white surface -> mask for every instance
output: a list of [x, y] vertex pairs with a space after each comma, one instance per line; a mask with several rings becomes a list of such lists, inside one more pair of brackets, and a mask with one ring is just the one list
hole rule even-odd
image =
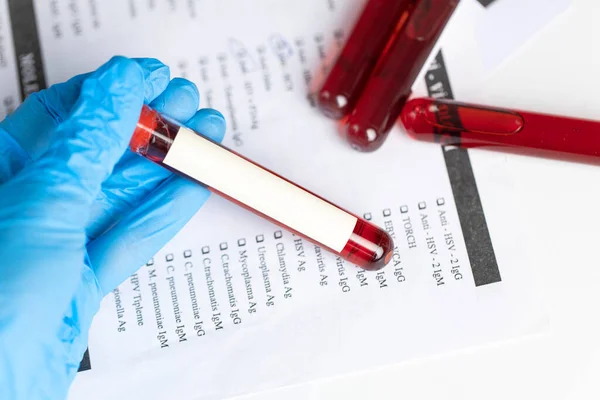
[[[321, 350], [321, 369], [333, 364], [345, 368], [403, 358], [407, 353], [424, 354], [418, 350], [435, 350], [487, 341], [508, 333], [521, 334], [524, 328], [535, 332], [544, 321], [527, 319], [535, 298], [522, 271], [527, 263], [519, 251], [511, 252], [511, 238], [506, 236], [497, 243], [504, 283], [490, 289], [506, 289], [503, 293], [477, 292], [457, 286], [457, 295], [442, 297], [426, 275], [415, 274], [415, 285], [402, 286], [418, 307], [409, 307], [410, 319], [394, 319], [384, 328], [365, 302], [353, 300], [365, 319], [356, 321], [339, 292], [329, 291], [312, 304], [309, 300], [318, 289], [318, 273], [300, 278], [296, 289], [304, 289], [291, 306], [276, 316], [319, 315], [329, 311], [328, 324], [281, 324], [291, 342], [280, 338], [277, 321], [267, 308], [258, 321], [276, 327], [263, 333], [250, 324], [250, 333], [230, 336], [230, 341], [210, 339], [204, 347], [179, 347], [170, 353], [158, 349], [151, 304], [145, 332], [113, 339], [119, 322], [109, 297], [98, 320], [107, 331], [94, 330], [91, 346], [93, 370], [80, 378], [79, 398], [149, 398], [175, 398], [184, 393], [201, 393], [243, 384], [254, 384], [252, 372], [265, 382], [302, 364], [304, 378], [318, 371], [298, 342]], [[421, 361], [258, 395], [254, 399], [337, 398], [351, 399], [424, 398], [556, 398], [573, 388], [576, 380], [599, 371], [586, 369], [587, 347], [591, 348], [599, 329], [591, 329], [595, 308], [591, 294], [576, 285], [594, 289], [594, 236], [596, 196], [590, 193], [597, 169], [506, 156], [494, 153], [472, 152], [472, 158], [486, 210], [501, 210], [487, 214], [493, 237], [502, 232], [529, 234], [531, 262], [537, 269], [537, 282], [546, 289], [554, 330], [552, 335], [519, 343], [425, 361]], [[198, 56], [212, 59], [211, 82], [201, 87], [204, 95], [213, 90], [215, 106], [224, 110], [224, 95], [213, 55], [227, 48], [227, 40], [209, 34], [220, 31], [236, 33], [236, 47], [241, 39], [253, 49], [276, 32], [303, 39], [308, 53], [308, 67], [280, 53], [281, 66], [269, 60], [276, 102], [255, 95], [263, 123], [279, 135], [268, 140], [271, 152], [265, 152], [258, 134], [266, 126], [254, 131], [244, 95], [235, 99], [246, 154], [334, 201], [340, 200], [356, 213], [390, 206], [380, 163], [353, 163], [356, 153], [343, 149], [333, 135], [317, 137], [320, 145], [312, 150], [319, 162], [306, 165], [304, 156], [295, 150], [306, 138], [299, 133], [315, 134], [332, 128], [323, 118], [315, 118], [304, 102], [298, 108], [298, 94], [305, 90], [298, 79], [295, 93], [286, 93], [283, 76], [301, 77], [304, 69], [320, 64], [315, 47], [318, 29], [333, 27], [333, 21], [313, 19], [324, 2], [278, 2], [270, 0], [249, 5], [222, 1], [204, 4], [201, 22], [176, 16], [164, 3], [135, 22], [128, 20], [125, 2], [99, 3], [102, 30], [83, 26], [89, 37], [74, 37], [68, 32], [59, 40], [51, 36], [55, 19], [69, 27], [69, 15], [49, 16], [47, 2], [37, 1], [47, 69], [53, 83], [93, 67], [115, 53], [157, 56], [173, 66], [173, 72], [184, 74], [200, 83]], [[443, 36], [452, 39], [446, 46], [448, 60], [460, 58], [473, 69], [450, 72], [456, 95], [461, 99], [593, 117], [600, 105], [594, 89], [587, 88], [598, 70], [598, 56], [590, 63], [599, 28], [593, 28], [597, 18], [589, 11], [598, 6], [594, 0], [578, 1], [578, 5], [504, 68], [484, 86], [478, 78], [483, 69], [472, 52], [460, 48], [470, 40], [457, 23]], [[401, 177], [403, 192], [392, 200], [411, 203], [449, 193], [441, 157], [435, 149], [395, 134], [377, 156], [393, 160], [392, 171], [420, 171]], [[234, 243], [234, 237], [222, 235], [236, 223], [239, 234], [251, 238], [259, 230], [272, 235], [271, 225], [211, 198], [202, 218], [182, 233], [177, 249], [195, 248], [205, 239], [215, 248], [223, 237]], [[364, 195], [344, 186], [340, 178], [317, 182], [309, 178], [337, 164], [347, 166], [346, 174], [381, 178], [380, 184], [368, 178], [374, 192]], [[396, 297], [397, 305], [371, 291], [360, 294], [373, 301], [378, 312], [395, 311], [405, 304], [401, 296]], [[160, 278], [161, 304], [166, 306], [171, 301], [167, 279], [175, 267], [163, 262]], [[253, 23], [252, 30], [242, 26], [268, 11], [281, 18], [269, 19], [274, 26]], [[214, 257], [214, 271], [206, 256], [195, 265], [221, 275], [222, 258]], [[275, 344], [269, 354], [249, 347], [249, 335], [257, 343]], [[423, 315], [431, 315], [429, 337], [419, 336]], [[193, 226], [202, 228], [211, 225], [211, 238], [195, 236]], [[398, 337], [400, 331], [410, 346], [385, 346]], [[238, 94], [245, 80], [238, 72], [231, 81]], [[347, 351], [358, 341], [366, 345], [360, 349], [362, 359]], [[343, 312], [345, 325], [337, 322], [332, 302]], [[280, 114], [279, 109], [291, 109], [298, 124], [290, 125], [291, 116]], [[325, 334], [330, 327], [351, 326], [336, 335]], [[264, 369], [264, 362], [276, 360], [280, 366]], [[149, 286], [146, 271], [136, 284]], [[122, 291], [120, 297], [131, 304], [131, 292]], [[187, 281], [178, 280], [180, 294], [185, 293]], [[247, 67], [253, 61], [241, 56], [237, 61]], [[408, 252], [413, 263], [424, 255]], [[292, 354], [281, 359], [278, 346]], [[297, 332], [318, 333], [308, 340]], [[198, 51], [198, 38], [210, 37]], [[442, 338], [430, 347], [425, 338]], [[440, 317], [435, 314], [437, 303], [443, 303]], [[375, 327], [383, 330], [384, 339], [374, 334]], [[169, 26], [168, 32], [147, 26]], [[340, 154], [330, 159], [330, 147]], [[261, 290], [260, 271], [255, 290]], [[308, 29], [302, 25], [307, 21], [316, 24]], [[229, 145], [236, 144], [231, 135], [226, 139]], [[291, 11], [298, 18], [286, 21]], [[557, 211], [567, 203], [568, 212]], [[165, 318], [173, 318], [172, 312], [164, 312]], [[283, 278], [274, 271], [273, 280]], [[226, 294], [220, 304], [228, 305]], [[564, 57], [561, 51], [578, 57]], [[308, 169], [300, 174], [298, 165]], [[506, 225], [521, 220], [518, 226]], [[418, 164], [426, 161], [437, 166]]]
[[[296, 238], [249, 212], [214, 195], [171, 244], [104, 301], [90, 333], [89, 347], [92, 370], [79, 374], [71, 393], [71, 399], [110, 399], [221, 398], [371, 368], [537, 332], [547, 327], [538, 294], [530, 284], [525, 247], [513, 225], [520, 217], [489, 214], [488, 222], [503, 282], [476, 288], [459, 224], [441, 147], [411, 140], [397, 128], [377, 154], [357, 153], [335, 134], [337, 124], [318, 113], [306, 99], [307, 77], [316, 75], [335, 49], [336, 28], [348, 26], [346, 15], [357, 10], [347, 1], [333, 13], [323, 0], [266, 0], [253, 2], [251, 19], [245, 2], [238, 0], [207, 4], [198, 19], [192, 20], [184, 7], [169, 9], [164, 1], [132, 19], [123, 3], [100, 3], [98, 28], [82, 26], [88, 36], [53, 36], [51, 23], [65, 23], [63, 14], [53, 16], [51, 7], [40, 1], [37, 9], [44, 41], [44, 58], [51, 83], [103, 62], [107, 53], [150, 55], [170, 64], [174, 75], [183, 75], [196, 82], [204, 100], [225, 113], [229, 128], [224, 143], [262, 165], [357, 214], [371, 213], [373, 222], [394, 231], [397, 240], [393, 264], [381, 272], [367, 274], [306, 243], [298, 250]], [[455, 96], [463, 97], [486, 80], [472, 32], [472, 16], [481, 6], [477, 3], [464, 1], [441, 39]], [[493, 191], [511, 189], [511, 175], [496, 174], [502, 158], [476, 169], [478, 178]], [[496, 195], [483, 199], [486, 210], [506, 210]], [[416, 247], [408, 241], [405, 228], [407, 214], [411, 218]], [[253, 290], [249, 292], [242, 271], [247, 261]], [[415, 95], [425, 95], [424, 80], [415, 85]], [[147, 30], [146, 26], [169, 26], [169, 31]], [[91, 37], [95, 42], [94, 52], [88, 52]], [[209, 39], [198, 49], [198, 37]], [[417, 208], [422, 201], [428, 204], [427, 211]], [[138, 318], [140, 294], [142, 320]]]
[[[520, 212], [523, 216], [522, 224], [514, 228], [527, 232], [536, 281], [544, 292], [552, 329], [548, 335], [388, 368], [261, 395], [244, 397], [248, 399], [327, 399], [362, 400], [412, 399], [478, 400], [513, 399], [577, 400], [600, 398], [600, 328], [598, 308], [600, 304], [600, 263], [598, 259], [600, 236], [600, 168], [486, 152], [471, 152], [476, 167], [500, 165], [497, 174], [512, 174], [515, 187], [496, 195], [503, 199], [520, 198], [521, 210], [507, 209], [506, 214]], [[482, 87], [480, 93], [467, 100], [478, 100], [493, 104], [600, 119], [600, 102], [599, 91], [600, 55], [597, 40], [600, 36], [600, 3], [596, 0], [573, 0], [570, 9], [537, 35], [501, 68], [490, 82]]]
[[489, 70], [496, 68], [517, 49], [527, 42], [529, 38], [545, 26], [550, 20], [567, 9], [572, 0], [498, 0], [485, 8], [481, 8], [477, 16], [476, 29], [476, 36], [482, 55], [483, 65]]
[[[186, 64], [187, 77], [197, 82], [204, 98], [211, 92], [213, 105], [224, 112], [230, 126], [224, 142], [241, 154], [356, 214], [370, 213], [374, 223], [392, 231], [397, 241], [393, 262], [384, 270], [367, 274], [304, 242], [299, 250], [297, 240], [284, 230], [278, 238], [278, 227], [214, 195], [192, 221], [145, 267], [104, 300], [89, 337], [91, 369], [79, 375], [71, 392], [72, 400], [126, 397], [130, 399], [211, 399], [268, 389], [419, 358], [442, 352], [538, 332], [547, 326], [539, 296], [530, 283], [524, 246], [508, 217], [488, 221], [503, 281], [499, 283], [475, 287], [441, 147], [412, 140], [396, 128], [378, 153], [358, 153], [335, 134], [337, 124], [316, 111], [306, 99], [306, 77], [323, 65], [321, 54], [335, 49], [334, 31], [347, 23], [343, 15], [351, 9], [348, 3], [333, 14], [322, 0], [265, 1], [253, 3], [261, 10], [261, 25], [238, 11], [242, 1], [236, 0], [209, 14], [211, 21], [222, 21], [217, 28], [199, 22], [175, 26], [166, 41], [173, 46], [156, 46], [151, 54], [175, 66]], [[451, 69], [449, 73], [455, 95], [468, 92], [484, 81], [483, 73], [455, 74], [463, 65], [474, 66], [481, 62], [472, 38], [472, 14], [481, 6], [473, 1], [463, 3], [441, 41]], [[83, 40], [49, 37], [44, 48], [48, 69], [66, 76], [64, 57], [86, 49]], [[116, 40], [105, 26], [96, 46], [127, 54], [148, 44], [148, 35], [132, 26]], [[485, 166], [477, 172], [495, 191], [511, 185], [511, 176], [495, 175], [495, 170]], [[166, 15], [154, 13], [144, 23], [168, 24], [182, 19], [183, 10]], [[197, 56], [188, 50], [199, 36], [213, 38], [202, 46], [206, 62], [198, 69]], [[141, 293], [143, 324], [137, 322], [133, 299]], [[404, 228], [409, 215], [417, 247], [410, 245]], [[247, 262], [253, 289], [250, 296], [241, 273]], [[270, 90], [264, 84], [263, 62], [269, 67]], [[194, 314], [190, 276], [194, 282], [195, 300], [201, 315]], [[414, 87], [415, 95], [426, 94], [424, 79]], [[235, 57], [224, 53], [235, 37]], [[266, 43], [275, 43], [274, 49], [255, 51]], [[203, 80], [199, 70], [205, 65], [210, 79]], [[100, 52], [86, 53], [100, 62]], [[422, 201], [428, 204], [426, 211], [417, 207]], [[281, 15], [274, 11], [274, 5], [282, 7]], [[484, 206], [493, 207], [493, 197]]]
[[[276, 221], [339, 253], [344, 249], [352, 234], [357, 221], [356, 217], [278, 176], [210, 141], [182, 126], [164, 160], [165, 164], [183, 173]], [[375, 252], [379, 249], [371, 243], [365, 242], [365, 246]]]

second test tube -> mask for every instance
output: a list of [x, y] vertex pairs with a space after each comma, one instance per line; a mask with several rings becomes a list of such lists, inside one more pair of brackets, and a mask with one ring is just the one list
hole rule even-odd
[[395, 30], [399, 29], [405, 19], [403, 15], [411, 9], [416, 0], [369, 0], [364, 8], [345, 45], [333, 66], [326, 80], [318, 94], [318, 102], [320, 110], [326, 115], [334, 119], [341, 119], [351, 112], [385, 47]]
[[392, 40], [387, 50], [381, 57], [358, 102], [349, 117], [346, 126], [346, 138], [355, 149], [362, 151], [374, 151], [382, 145], [399, 116], [406, 101], [411, 93], [412, 86], [423, 68], [442, 32], [458, 5], [459, 0], [418, 0], [406, 23]]

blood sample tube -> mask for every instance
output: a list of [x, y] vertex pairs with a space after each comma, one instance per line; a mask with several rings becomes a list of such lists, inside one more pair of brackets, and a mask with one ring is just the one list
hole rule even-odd
[[403, 14], [409, 11], [416, 0], [369, 0], [365, 6], [348, 39], [332, 68], [318, 94], [318, 104], [320, 109], [325, 115], [334, 119], [340, 119], [344, 117], [351, 111], [357, 100], [387, 43], [393, 33], [404, 21]]
[[346, 138], [355, 149], [362, 151], [374, 151], [382, 145], [399, 116], [406, 101], [411, 93], [411, 89], [447, 23], [457, 7], [459, 0], [418, 0], [406, 23], [392, 41], [378, 63], [353, 111], [349, 116], [345, 128]]
[[467, 148], [482, 147], [529, 155], [596, 164], [600, 163], [600, 121], [596, 121], [529, 112], [488, 107], [447, 100], [437, 100], [429, 98], [416, 98], [406, 103], [401, 115], [402, 123], [410, 136], [419, 140], [428, 141]]
[[317, 196], [217, 143], [160, 114], [148, 106], [144, 106], [138, 123], [129, 145], [132, 151], [170, 170], [207, 187], [212, 191], [257, 214], [340, 256], [349, 262], [367, 270], [378, 270], [385, 266], [392, 258], [393, 241], [387, 232]]

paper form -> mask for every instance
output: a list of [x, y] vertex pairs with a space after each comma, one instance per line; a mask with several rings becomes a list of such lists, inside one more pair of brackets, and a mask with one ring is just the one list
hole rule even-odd
[[[309, 94], [325, 73], [344, 40], [364, 1], [319, 0], [193, 1], [164, 0], [111, 2], [66, 0], [22, 2], [18, 8], [2, 0], [0, 19], [0, 79], [7, 84], [0, 93], [5, 114], [26, 94], [96, 67], [115, 54], [137, 57], [156, 57], [171, 66], [172, 74], [190, 79], [199, 86], [202, 106], [220, 109], [227, 118], [228, 130], [224, 144], [281, 175], [388, 230], [397, 243], [391, 265], [378, 272], [368, 273], [214, 195], [180, 234], [126, 282], [105, 298], [90, 333], [89, 348], [69, 398], [73, 399], [211, 399], [232, 396], [385, 365], [539, 331], [544, 317], [527, 279], [525, 253], [514, 231], [495, 230], [487, 224], [486, 211], [467, 152], [410, 140], [398, 126], [380, 150], [366, 155], [350, 149], [337, 132], [336, 124], [316, 111]], [[457, 98], [474, 90], [486, 76], [472, 28], [472, 16], [480, 12], [480, 3], [463, 1], [439, 43], [441, 49], [414, 88], [415, 95]], [[7, 16], [37, 28], [39, 43], [19, 39], [20, 30], [10, 26]]]

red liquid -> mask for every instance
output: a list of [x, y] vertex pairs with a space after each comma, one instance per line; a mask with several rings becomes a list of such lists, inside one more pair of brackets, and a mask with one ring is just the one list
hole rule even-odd
[[[393, 254], [393, 241], [387, 232], [364, 220], [357, 217], [357, 222], [343, 250], [339, 253], [275, 220], [216, 190], [209, 187], [210, 190], [223, 197], [316, 244], [331, 252], [339, 255], [349, 262], [367, 270], [379, 270], [389, 263]], [[144, 105], [136, 130], [130, 142], [130, 147], [133, 151], [154, 162], [176, 173], [202, 184], [180, 171], [176, 171], [163, 163], [178, 133], [180, 125], [175, 122], [165, 118], [157, 112]], [[232, 151], [227, 150], [249, 162], [251, 161]], [[321, 200], [325, 200], [315, 195]], [[261, 167], [266, 171], [273, 173]]]
[[418, 0], [415, 8], [409, 17], [407, 22], [390, 44], [386, 53], [382, 56], [366, 86], [356, 106], [348, 118], [346, 126], [346, 136], [351, 145], [359, 151], [374, 151], [382, 145], [399, 116], [406, 101], [411, 93], [411, 88], [429, 56], [434, 46], [458, 4], [460, 0]]
[[360, 267], [369, 270], [378, 270], [382, 268], [391, 261], [394, 246], [391, 237], [383, 230], [359, 218], [352, 234], [346, 245], [340, 254], [343, 258]]
[[366, 5], [359, 19], [355, 25], [346, 44], [339, 55], [318, 95], [318, 101], [319, 107], [325, 115], [335, 119], [340, 119], [344, 117], [352, 110], [389, 39], [402, 22], [403, 13], [410, 9], [415, 0], [370, 0]]
[[451, 101], [422, 98], [409, 101], [402, 112], [401, 119], [407, 132], [416, 139], [469, 148], [476, 147], [487, 147], [519, 153], [566, 160], [596, 163], [600, 162], [600, 122], [536, 113], [493, 108]]

